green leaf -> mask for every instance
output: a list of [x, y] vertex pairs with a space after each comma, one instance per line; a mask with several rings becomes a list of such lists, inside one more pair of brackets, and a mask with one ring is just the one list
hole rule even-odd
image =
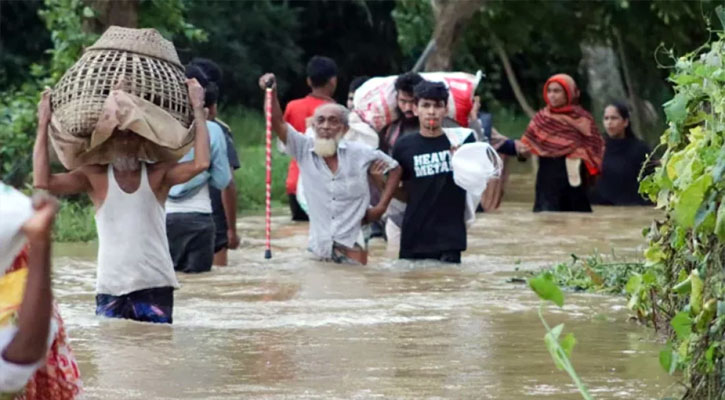
[[640, 274], [634, 273], [633, 274], [629, 279], [625, 287], [626, 292], [632, 295], [640, 291], [642, 284], [642, 277]]
[[674, 292], [680, 294], [686, 294], [691, 292], [692, 288], [691, 280], [688, 278], [682, 281], [674, 286], [673, 289]]
[[576, 343], [576, 339], [573, 333], [569, 333], [561, 340], [560, 344], [565, 353], [566, 353], [567, 357], [571, 357], [571, 354]]
[[702, 175], [689, 185], [680, 195], [674, 210], [674, 216], [676, 221], [684, 228], [691, 228], [694, 223], [695, 216], [703, 200], [705, 194], [712, 184], [712, 175]]
[[660, 364], [665, 371], [670, 375], [674, 372], [676, 364], [676, 360], [677, 356], [673, 351], [671, 343], [669, 343], [659, 352], [659, 360]]
[[719, 20], [724, 30], [725, 28], [725, 10], [722, 5], [718, 5], [715, 10]]
[[702, 308], [704, 284], [698, 273], [696, 269], [692, 269], [690, 276], [690, 280], [692, 284], [692, 289], [690, 295], [690, 304], [693, 315], [699, 314]]
[[683, 122], [687, 116], [687, 107], [688, 101], [687, 96], [683, 93], [678, 93], [670, 100], [664, 104], [664, 108], [668, 121], [675, 123]]
[[93, 18], [95, 17], [95, 13], [92, 8], [91, 8], [87, 6], [85, 8], [84, 6], [82, 13], [83, 17], [88, 18]]
[[671, 325], [676, 333], [678, 338], [681, 340], [683, 340], [689, 337], [692, 331], [692, 321], [688, 312], [681, 311], [675, 315], [675, 316], [671, 321]]
[[551, 301], [560, 307], [563, 307], [564, 302], [564, 298], [563, 294], [557, 285], [552, 280], [549, 276], [542, 274], [529, 280], [529, 284], [532, 290], [543, 300]]
[[725, 201], [721, 201], [717, 213], [716, 223], [715, 228], [715, 233], [720, 241], [725, 241]]
[[544, 340], [547, 348], [558, 370], [564, 370], [564, 365], [561, 356], [557, 350], [559, 346], [558, 339], [563, 329], [564, 324], [559, 324], [546, 334], [545, 333]]
[[720, 343], [712, 343], [708, 348], [705, 354], [706, 366], [708, 372], [712, 372], [713, 371], [715, 366], [714, 359], [715, 351], [719, 344]]

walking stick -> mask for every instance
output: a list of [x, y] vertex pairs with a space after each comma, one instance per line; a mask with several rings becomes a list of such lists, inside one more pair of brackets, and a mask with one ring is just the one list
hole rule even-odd
[[265, 251], [264, 255], [265, 259], [271, 259], [272, 256], [271, 251], [271, 151], [272, 135], [271, 131], [272, 101], [272, 86], [274, 82], [271, 78], [266, 84], [265, 97], [266, 131], [266, 151], [265, 166], [266, 170], [265, 205]]

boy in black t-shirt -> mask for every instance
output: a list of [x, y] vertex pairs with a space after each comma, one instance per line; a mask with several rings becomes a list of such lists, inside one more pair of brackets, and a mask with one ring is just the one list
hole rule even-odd
[[[443, 121], [447, 113], [448, 90], [444, 84], [427, 81], [423, 81], [414, 87], [415, 106], [414, 111], [420, 122], [420, 132], [400, 137], [393, 148], [393, 157], [403, 169], [403, 190], [399, 192], [399, 198], [407, 203], [401, 234], [400, 259], [434, 259], [446, 262], [460, 263], [461, 252], [466, 249], [466, 230], [464, 219], [466, 192], [454, 183], [451, 162], [453, 146], [442, 130]], [[470, 135], [465, 142], [470, 142], [475, 139]]]

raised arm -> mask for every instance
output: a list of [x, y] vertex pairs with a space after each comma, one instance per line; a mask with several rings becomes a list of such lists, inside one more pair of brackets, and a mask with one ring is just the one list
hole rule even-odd
[[54, 194], [58, 195], [75, 194], [85, 192], [90, 188], [90, 184], [86, 176], [81, 170], [77, 169], [69, 173], [51, 174], [50, 164], [48, 150], [48, 128], [52, 116], [50, 100], [50, 89], [46, 89], [42, 94], [41, 99], [38, 105], [38, 123], [33, 153], [33, 183], [36, 188], [47, 190]]
[[276, 91], [276, 79], [274, 73], [268, 73], [263, 75], [259, 79], [259, 85], [261, 89], [266, 91], [268, 87], [272, 90], [272, 97], [271, 111], [272, 109], [271, 121], [272, 129], [277, 135], [283, 143], [287, 144], [287, 126], [283, 119], [283, 115]]
[[194, 147], [194, 159], [190, 161], [174, 164], [166, 173], [164, 177], [164, 185], [171, 186], [186, 182], [198, 174], [208, 169], [210, 165], [210, 143], [208, 131], [206, 123], [206, 115], [204, 109], [204, 90], [196, 79], [190, 79], [186, 81], [188, 88], [190, 102], [192, 106], [194, 115], [195, 136]]
[[15, 364], [24, 365], [36, 363], [45, 356], [47, 349], [52, 309], [51, 274], [50, 253], [52, 225], [58, 206], [57, 201], [49, 197], [34, 197], [35, 214], [23, 225], [22, 230], [29, 242], [30, 246], [27, 283], [21, 306], [19, 311], [18, 330], [13, 339], [2, 352], [2, 357], [7, 361]]

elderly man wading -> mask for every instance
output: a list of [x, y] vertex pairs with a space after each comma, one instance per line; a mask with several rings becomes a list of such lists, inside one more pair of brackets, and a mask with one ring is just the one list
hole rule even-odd
[[178, 285], [169, 251], [166, 231], [164, 203], [172, 186], [183, 183], [209, 168], [210, 160], [209, 139], [204, 108], [204, 90], [196, 80], [187, 80], [190, 102], [194, 112], [195, 124], [194, 159], [184, 162], [171, 161], [148, 164], [138, 158], [138, 148], [147, 140], [131, 131], [115, 131], [113, 135], [116, 141], [113, 161], [107, 165], [85, 165], [67, 173], [51, 174], [48, 151], [48, 126], [51, 120], [50, 92], [45, 91], [39, 105], [37, 137], [34, 150], [33, 167], [34, 184], [36, 188], [45, 189], [58, 196], [87, 192], [95, 207], [95, 217], [99, 241], [97, 281], [96, 313], [102, 316], [160, 323], [172, 323], [173, 291]]
[[[378, 220], [385, 211], [400, 181], [401, 169], [394, 160], [385, 154], [366, 145], [341, 139], [348, 129], [348, 110], [339, 104], [326, 104], [318, 107], [313, 116], [312, 125], [315, 131], [315, 138], [303, 135], [284, 122], [276, 91], [276, 85], [272, 84], [272, 129], [286, 145], [287, 152], [297, 160], [303, 179], [306, 183], [305, 194], [308, 204], [310, 220], [309, 249], [320, 259], [349, 264], [367, 264], [367, 245], [362, 233], [362, 223]], [[379, 203], [374, 207], [368, 208], [370, 197], [367, 172], [370, 168], [388, 169], [387, 178]], [[274, 81], [274, 74], [266, 74], [259, 78], [260, 88], [265, 89], [267, 82]]]

